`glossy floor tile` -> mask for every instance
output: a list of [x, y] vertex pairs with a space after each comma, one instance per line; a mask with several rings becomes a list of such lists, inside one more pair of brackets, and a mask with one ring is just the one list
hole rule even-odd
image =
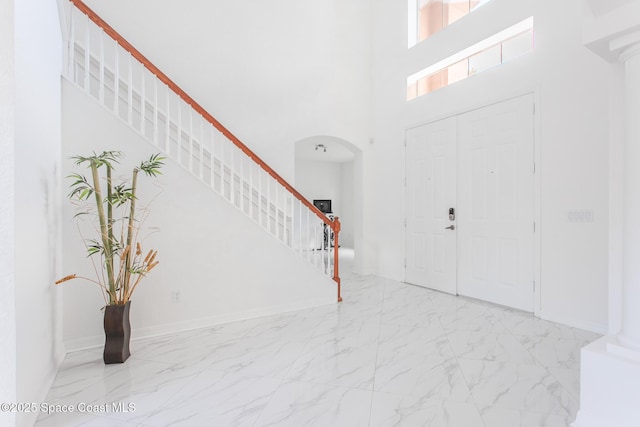
[[36, 426], [298, 426], [567, 427], [574, 418], [579, 405], [579, 349], [598, 337], [594, 334], [539, 319], [524, 313], [377, 277], [349, 275], [343, 278], [344, 303], [222, 325], [157, 338], [132, 342], [132, 356], [125, 364], [104, 366], [99, 349], [68, 354], [48, 395], [48, 404], [75, 405], [82, 403], [92, 410], [69, 413], [41, 414]]

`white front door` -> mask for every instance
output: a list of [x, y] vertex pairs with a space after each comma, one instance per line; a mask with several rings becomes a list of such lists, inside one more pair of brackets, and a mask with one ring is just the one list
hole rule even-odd
[[455, 230], [446, 228], [455, 225], [455, 221], [449, 221], [449, 208], [455, 208], [456, 196], [456, 117], [406, 131], [406, 189], [407, 193], [406, 202], [406, 282], [453, 294], [456, 294], [456, 243]]
[[[408, 130], [406, 136], [406, 257], [405, 278], [407, 282], [454, 294], [459, 294], [533, 312], [533, 202], [534, 190], [533, 167], [533, 96], [527, 95]], [[449, 221], [449, 208], [455, 209], [455, 221]]]
[[459, 209], [458, 226], [458, 293], [464, 295], [528, 311], [533, 311], [533, 239], [534, 233], [533, 200], [534, 188], [533, 95], [527, 95], [460, 115], [458, 119], [458, 205]]

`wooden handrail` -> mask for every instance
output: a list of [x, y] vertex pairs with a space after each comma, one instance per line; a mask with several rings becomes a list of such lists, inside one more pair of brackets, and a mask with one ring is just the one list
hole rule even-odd
[[101, 18], [81, 0], [70, 0], [75, 6], [97, 25], [108, 35], [142, 64], [146, 68], [196, 111], [206, 120], [225, 136], [295, 197], [314, 213], [337, 234], [339, 230], [339, 226], [337, 221], [332, 221], [315, 206], [303, 196], [258, 156], [235, 136], [165, 74], [132, 45], [121, 35]]

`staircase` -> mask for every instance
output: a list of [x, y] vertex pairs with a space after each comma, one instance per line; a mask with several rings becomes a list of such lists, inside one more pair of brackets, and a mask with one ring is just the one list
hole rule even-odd
[[336, 282], [339, 302], [341, 301], [338, 256], [340, 223], [338, 218], [331, 220], [313, 205], [169, 78], [80, 0], [70, 0], [64, 9], [66, 45], [63, 76], [113, 113], [170, 159], [174, 161], [278, 240]]

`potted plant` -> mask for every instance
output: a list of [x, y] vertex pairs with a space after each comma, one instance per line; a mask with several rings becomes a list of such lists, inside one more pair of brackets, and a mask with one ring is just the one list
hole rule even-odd
[[132, 169], [131, 179], [115, 184], [113, 175], [114, 167], [122, 157], [122, 153], [118, 151], [106, 151], [86, 157], [78, 156], [72, 157], [77, 165], [86, 165], [90, 170], [90, 180], [81, 174], [73, 173], [68, 177], [73, 180], [69, 197], [78, 207], [76, 217], [90, 219], [98, 236], [91, 238], [83, 238], [89, 258], [91, 258], [96, 275], [94, 279], [73, 274], [60, 279], [56, 284], [63, 283], [76, 278], [83, 279], [98, 285], [105, 300], [104, 314], [105, 344], [103, 358], [105, 363], [123, 363], [130, 355], [129, 347], [130, 333], [129, 314], [132, 294], [145, 276], [158, 265], [157, 251], [152, 249], [145, 253], [142, 248], [140, 230], [144, 218], [136, 217], [137, 189], [137, 179], [140, 171], [150, 177], [158, 177], [165, 158], [156, 153]]

